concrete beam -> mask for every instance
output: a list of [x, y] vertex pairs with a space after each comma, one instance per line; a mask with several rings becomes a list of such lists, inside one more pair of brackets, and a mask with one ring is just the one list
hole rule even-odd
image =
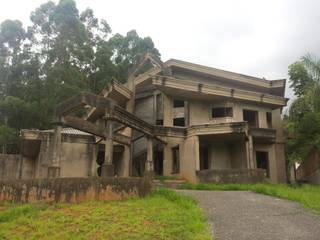
[[[106, 137], [104, 128], [100, 126], [84, 120], [76, 117], [68, 116], [66, 116], [62, 118], [62, 122], [63, 124], [68, 126], [79, 130], [85, 132], [104, 138]], [[129, 146], [131, 145], [131, 139], [128, 137], [124, 135], [117, 133], [116, 132], [113, 136], [113, 140], [116, 142]]]

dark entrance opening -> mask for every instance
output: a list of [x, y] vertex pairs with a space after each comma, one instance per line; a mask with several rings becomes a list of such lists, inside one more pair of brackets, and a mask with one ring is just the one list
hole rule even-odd
[[180, 161], [179, 146], [172, 148], [173, 159], [172, 166], [172, 173], [175, 174], [179, 173], [180, 171]]
[[98, 152], [96, 161], [98, 165], [97, 172], [97, 174], [100, 178], [101, 174], [101, 166], [103, 165], [105, 156], [105, 152], [103, 148], [103, 150], [100, 149]]
[[267, 177], [269, 177], [269, 167], [268, 152], [261, 151], [257, 151], [256, 154], [256, 159], [257, 167], [258, 169], [262, 169], [266, 170]]
[[253, 127], [257, 128], [258, 126], [258, 111], [248, 110], [243, 110], [243, 120], [248, 122], [249, 126], [252, 127]]
[[200, 152], [199, 150], [200, 156], [200, 170], [202, 170], [209, 169], [210, 165], [209, 167], [209, 161], [208, 150], [207, 146], [200, 146]]
[[155, 151], [154, 152], [154, 171], [156, 175], [163, 175], [163, 151], [161, 150], [157, 150]]
[[185, 118], [174, 118], [173, 121], [173, 125], [176, 126], [183, 126], [181, 127], [185, 126]]

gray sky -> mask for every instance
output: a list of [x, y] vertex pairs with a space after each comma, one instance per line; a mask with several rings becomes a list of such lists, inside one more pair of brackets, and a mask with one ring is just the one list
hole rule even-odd
[[[93, 9], [97, 17], [106, 19], [114, 32], [123, 34], [132, 29], [137, 29], [139, 36], [150, 36], [161, 53], [163, 60], [174, 58], [250, 75], [272, 79], [287, 78], [287, 67], [306, 53], [311, 53], [320, 57], [320, 1], [314, 0], [225, 0], [160, 0], [156, 1], [150, 0], [102, 0], [76, 0], [78, 8], [82, 10], [88, 7]], [[21, 0], [0, 0], [0, 22], [6, 19], [19, 19], [26, 25], [30, 23], [29, 18], [30, 12], [46, 1], [40, 0], [25, 1]], [[287, 88], [286, 96], [291, 98], [294, 94]]]

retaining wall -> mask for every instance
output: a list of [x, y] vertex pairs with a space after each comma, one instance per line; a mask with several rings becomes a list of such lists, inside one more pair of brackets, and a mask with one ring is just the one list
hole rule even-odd
[[142, 197], [149, 193], [151, 188], [151, 181], [146, 178], [54, 178], [52, 179], [39, 179], [17, 180], [0, 180], [0, 201], [6, 201], [22, 203], [46, 202], [49, 203], [63, 202], [72, 203], [78, 203], [82, 201], [99, 200], [116, 200], [125, 199], [131, 196], [140, 196]]
[[262, 182], [266, 181], [266, 171], [262, 169], [211, 169], [209, 170], [205, 170], [197, 171], [197, 175], [199, 182], [220, 183], [255, 183]]

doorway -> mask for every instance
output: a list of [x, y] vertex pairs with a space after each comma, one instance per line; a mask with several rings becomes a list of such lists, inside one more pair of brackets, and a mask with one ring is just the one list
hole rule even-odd
[[157, 150], [155, 151], [154, 152], [154, 171], [156, 175], [163, 175], [163, 151], [161, 150]]
[[266, 170], [266, 174], [268, 178], [269, 176], [269, 165], [268, 152], [264, 151], [257, 151], [256, 154], [256, 161], [257, 167], [258, 169], [262, 169]]
[[210, 165], [209, 162], [208, 147], [206, 146], [200, 146], [200, 152], [199, 150], [200, 156], [200, 170], [204, 170], [209, 169]]
[[243, 113], [243, 120], [248, 122], [248, 124], [250, 127], [257, 128], [258, 126], [258, 111], [249, 110], [245, 110], [244, 108]]

